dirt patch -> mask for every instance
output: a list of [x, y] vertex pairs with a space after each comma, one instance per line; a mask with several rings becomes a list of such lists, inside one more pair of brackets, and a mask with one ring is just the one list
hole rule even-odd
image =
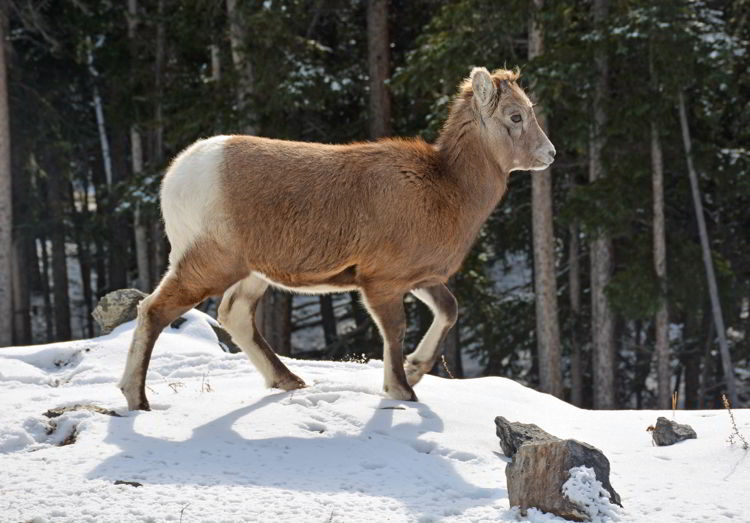
[[74, 406], [60, 407], [50, 409], [43, 414], [45, 416], [49, 418], [56, 418], [67, 412], [81, 410], [85, 410], [115, 417], [123, 417], [113, 410], [104, 408], [94, 405], [83, 405], [79, 404]]
[[117, 480], [114, 483], [114, 485], [127, 485], [135, 487], [140, 487], [144, 486], [141, 483], [133, 481]]
[[123, 417], [113, 410], [104, 408], [94, 405], [87, 405], [79, 404], [70, 406], [53, 408], [43, 413], [44, 417], [51, 418], [47, 425], [46, 433], [49, 437], [59, 430], [70, 430], [70, 433], [61, 440], [55, 444], [58, 446], [64, 446], [76, 443], [78, 432], [78, 425], [74, 424], [71, 431], [70, 425], [65, 423], [60, 426], [58, 418], [66, 413], [83, 410], [115, 417]]

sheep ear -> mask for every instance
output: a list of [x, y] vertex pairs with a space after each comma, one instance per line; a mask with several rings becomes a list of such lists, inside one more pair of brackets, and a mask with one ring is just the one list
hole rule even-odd
[[490, 104], [496, 94], [496, 88], [488, 70], [483, 67], [475, 67], [471, 72], [472, 89], [480, 108], [484, 108]]

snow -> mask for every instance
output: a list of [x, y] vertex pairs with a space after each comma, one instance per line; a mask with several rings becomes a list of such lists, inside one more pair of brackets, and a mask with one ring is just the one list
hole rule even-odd
[[[729, 419], [725, 411], [677, 411], [676, 420], [693, 426], [699, 437], [670, 447], [653, 447], [646, 428], [660, 415], [671, 417], [671, 412], [641, 411], [584, 411], [500, 377], [452, 381], [428, 375], [416, 388], [421, 403], [396, 402], [381, 395], [382, 364], [284, 360], [310, 387], [290, 393], [264, 389], [262, 379], [242, 354], [222, 353], [205, 315], [192, 310], [179, 330], [167, 328], [154, 350], [148, 381], [152, 412], [128, 412], [117, 386], [134, 324], [124, 324], [105, 337], [64, 343], [0, 349], [0, 521], [78, 522], [95, 521], [240, 521], [297, 522], [391, 521], [395, 522], [564, 521], [532, 509], [525, 518], [509, 506], [504, 470], [508, 460], [501, 455], [493, 421], [496, 416], [538, 425], [559, 437], [583, 440], [603, 450], [612, 463], [611, 483], [622, 497], [624, 507], [615, 515], [623, 522], [746, 522], [750, 513], [750, 457], [738, 446], [728, 444]], [[43, 415], [48, 409], [79, 404], [113, 409], [121, 418], [83, 409], [68, 411], [52, 419]], [[596, 482], [585, 470], [573, 475], [571, 492], [595, 493]], [[750, 436], [750, 411], [735, 410], [739, 431]], [[140, 487], [113, 484], [118, 480], [141, 483]], [[593, 503], [605, 521], [607, 512], [601, 504]]]
[[597, 523], [605, 521], [609, 519], [617, 521], [618, 506], [610, 503], [608, 493], [597, 479], [594, 469], [586, 466], [580, 466], [570, 469], [570, 477], [563, 485], [562, 489], [563, 495], [579, 506], [584, 508], [584, 512], [588, 515], [592, 522]]

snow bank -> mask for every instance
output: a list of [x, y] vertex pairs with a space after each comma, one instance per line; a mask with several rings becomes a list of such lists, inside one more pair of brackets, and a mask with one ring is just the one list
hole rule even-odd
[[[665, 448], [652, 447], [646, 427], [667, 411], [587, 412], [503, 378], [447, 380], [427, 375], [417, 389], [422, 403], [396, 402], [381, 395], [382, 362], [352, 363], [286, 360], [291, 369], [307, 381], [309, 388], [288, 393], [263, 388], [263, 380], [242, 354], [221, 353], [205, 316], [193, 310], [180, 330], [168, 328], [158, 340], [147, 379], [153, 412], [128, 412], [117, 386], [134, 325], [126, 324], [104, 337], [58, 344], [0, 349], [0, 514], [0, 521], [187, 521], [347, 522], [352, 521], [563, 521], [533, 509], [525, 519], [508, 506], [504, 469], [508, 460], [501, 455], [493, 421], [495, 416], [536, 424], [559, 437], [584, 440], [602, 449], [612, 462], [611, 482], [621, 495], [625, 509], [616, 516], [627, 522], [748, 521], [750, 476], [748, 453], [725, 442], [730, 430], [726, 413], [721, 411], [677, 412], [677, 421], [694, 426], [699, 438]], [[85, 410], [73, 410], [51, 419], [43, 415], [50, 408], [88, 403], [114, 410], [122, 418]], [[574, 474], [577, 487], [570, 492], [595, 492], [596, 483], [583, 472]], [[750, 436], [750, 412], [735, 411], [740, 431]], [[119, 480], [142, 483], [141, 487], [113, 484]], [[594, 504], [600, 517], [609, 517], [601, 505]]]

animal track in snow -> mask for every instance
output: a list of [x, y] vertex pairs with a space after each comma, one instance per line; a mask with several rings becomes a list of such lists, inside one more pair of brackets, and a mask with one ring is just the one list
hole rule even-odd
[[314, 421], [308, 421], [300, 424], [301, 428], [312, 432], [323, 433], [327, 430], [327, 426], [322, 423]]
[[445, 453], [441, 452], [441, 455], [447, 456], [448, 458], [453, 459], [459, 461], [466, 462], [478, 459], [478, 456], [472, 453], [463, 451], [451, 451], [447, 449], [443, 449], [448, 451]]
[[438, 446], [435, 442], [423, 440], [414, 440], [410, 445], [418, 452], [426, 454], [430, 454]]
[[458, 461], [465, 462], [471, 461], [479, 457], [471, 452], [459, 451], [444, 447], [433, 441], [416, 439], [408, 444], [418, 452], [424, 454], [437, 455]]
[[368, 462], [362, 462], [361, 465], [362, 468], [368, 470], [375, 470], [383, 468], [387, 467], [386, 466], [386, 464], [382, 462], [377, 462], [372, 461]]
[[340, 398], [340, 394], [328, 393], [322, 392], [324, 393], [296, 394], [288, 399], [288, 403], [299, 405], [306, 407], [317, 406], [320, 402], [329, 403], [334, 403]]

